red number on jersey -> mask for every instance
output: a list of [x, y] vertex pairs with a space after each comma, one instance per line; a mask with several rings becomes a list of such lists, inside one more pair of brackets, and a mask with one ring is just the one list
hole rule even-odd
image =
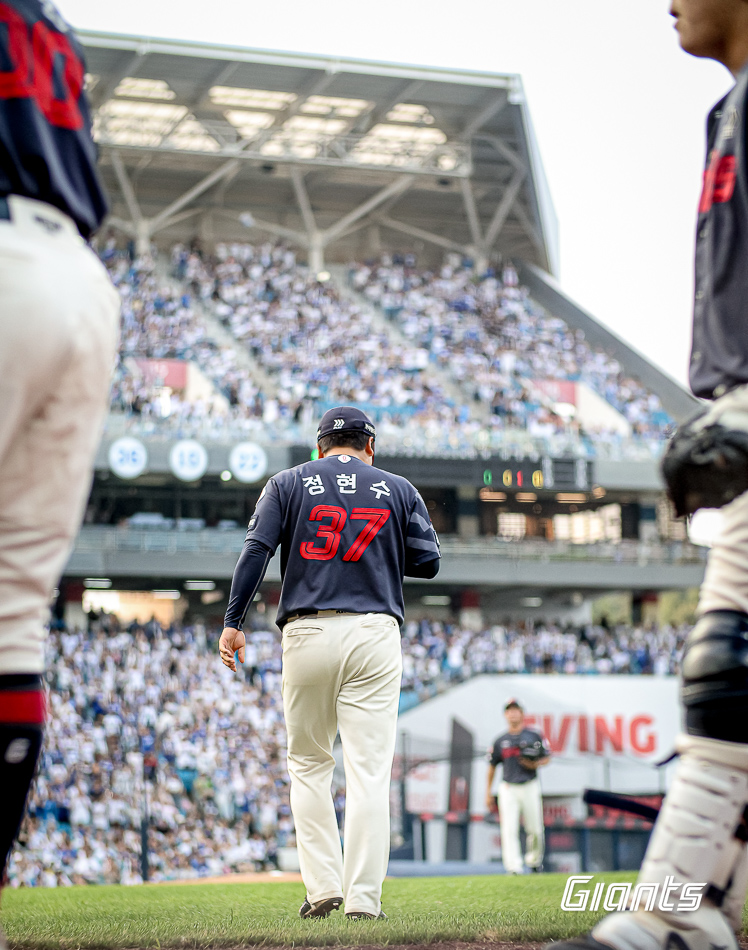
[[[313, 542], [301, 542], [300, 552], [303, 559], [322, 560], [330, 560], [334, 558], [340, 545], [341, 534], [347, 519], [346, 510], [338, 506], [318, 505], [313, 508], [308, 519], [314, 523], [330, 518], [330, 525], [318, 525], [316, 536], [325, 540], [325, 547], [316, 547]], [[351, 520], [363, 520], [367, 523], [343, 557], [344, 562], [359, 561], [373, 539], [391, 515], [389, 509], [367, 508], [354, 508], [351, 512]]]
[[303, 558], [313, 560], [330, 560], [335, 557], [340, 543], [340, 534], [348, 516], [344, 509], [336, 506], [318, 505], [313, 508], [308, 519], [313, 522], [329, 518], [330, 525], [318, 525], [316, 537], [325, 539], [325, 546], [321, 548], [314, 546], [313, 542], [302, 542], [300, 546], [300, 553]]
[[13, 68], [7, 71], [0, 72], [0, 98], [26, 98], [32, 95], [32, 90], [29, 84], [29, 79], [31, 71], [31, 49], [28, 39], [28, 29], [24, 20], [15, 10], [4, 3], [0, 3], [0, 24], [5, 24], [8, 40], [8, 55]]
[[[66, 36], [51, 30], [41, 20], [34, 24], [32, 35], [32, 44], [34, 59], [34, 85], [38, 106], [52, 126], [70, 129], [82, 128], [83, 120], [78, 104], [84, 80], [83, 65], [74, 53]], [[64, 65], [60, 79], [65, 92], [65, 99], [55, 99], [53, 81], [55, 60], [58, 55], [63, 57]]]
[[[8, 4], [0, 2], [0, 24], [6, 24], [8, 43], [6, 54], [13, 68], [0, 72], [0, 99], [26, 98], [33, 99], [51, 126], [75, 130], [83, 127], [83, 118], [78, 103], [84, 80], [83, 66], [65, 34], [53, 31], [42, 21], [37, 21], [30, 32], [25, 20]], [[58, 57], [62, 57], [62, 67], [57, 74], [64, 93], [63, 99], [56, 98], [54, 89], [55, 69]]]
[[366, 524], [352, 545], [343, 557], [343, 561], [359, 561], [373, 539], [389, 518], [390, 513], [389, 509], [363, 508], [354, 508], [351, 512], [351, 520], [367, 520]]

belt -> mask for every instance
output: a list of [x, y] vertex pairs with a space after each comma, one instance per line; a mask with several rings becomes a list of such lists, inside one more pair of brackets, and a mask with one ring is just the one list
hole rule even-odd
[[305, 610], [301, 609], [295, 614], [290, 616], [284, 621], [284, 625], [304, 617], [305, 618], [325, 618], [340, 615], [359, 615], [359, 612], [355, 612], [341, 609], [330, 609], [317, 611], [311, 610]]

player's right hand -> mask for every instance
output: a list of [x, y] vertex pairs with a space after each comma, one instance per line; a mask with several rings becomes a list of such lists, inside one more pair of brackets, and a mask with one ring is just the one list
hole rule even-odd
[[222, 661], [225, 666], [236, 673], [235, 653], [238, 653], [239, 662], [243, 664], [245, 659], [245, 636], [243, 632], [235, 628], [225, 627], [219, 641], [219, 653]]
[[487, 809], [490, 814], [496, 811], [496, 800], [494, 795], [490, 791], [487, 795], [486, 802]]

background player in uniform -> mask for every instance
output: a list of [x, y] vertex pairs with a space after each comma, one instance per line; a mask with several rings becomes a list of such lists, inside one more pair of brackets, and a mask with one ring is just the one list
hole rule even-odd
[[711, 550], [699, 605], [700, 618], [687, 640], [682, 666], [686, 732], [678, 738], [679, 759], [674, 779], [655, 827], [639, 876], [640, 883], [706, 883], [698, 911], [678, 911], [679, 888], [671, 889], [663, 911], [661, 897], [651, 912], [619, 913], [607, 917], [588, 937], [553, 945], [555, 949], [610, 948], [617, 950], [732, 950], [738, 946], [732, 931], [740, 930], [748, 880], [746, 807], [748, 803], [748, 493], [748, 249], [748, 2], [744, 0], [673, 0], [671, 10], [683, 49], [696, 56], [716, 59], [736, 77], [733, 90], [710, 111], [707, 127], [707, 159], [697, 225], [693, 343], [690, 370], [691, 388], [697, 396], [714, 400], [712, 406], [678, 431], [662, 463], [668, 490], [679, 514], [690, 514], [702, 507], [726, 507], [723, 527]]
[[50, 598], [71, 549], [89, 487], [92, 464], [108, 403], [109, 382], [116, 351], [119, 299], [101, 263], [84, 242], [103, 219], [107, 207], [96, 173], [96, 149], [91, 137], [89, 111], [83, 88], [85, 69], [80, 46], [50, 0], [3, 0], [0, 4], [0, 344], [0, 714], [0, 786], [4, 800], [0, 816], [0, 881], [19, 826], [40, 748], [44, 709], [42, 682], [45, 621]]
[[513, 698], [504, 707], [508, 730], [496, 739], [489, 753], [489, 765], [487, 785], [487, 805], [490, 812], [494, 806], [492, 787], [497, 767], [501, 765], [503, 770], [498, 799], [502, 854], [502, 862], [507, 873], [516, 874], [522, 873], [523, 861], [520, 843], [520, 815], [524, 821], [527, 848], [524, 862], [534, 873], [541, 870], [544, 851], [544, 831], [542, 798], [537, 769], [550, 761], [550, 751], [542, 735], [538, 732], [525, 727], [523, 709]]
[[[404, 616], [402, 576], [435, 577], [441, 561], [438, 540], [422, 498], [408, 480], [373, 467], [375, 428], [366, 414], [350, 406], [325, 412], [317, 433], [319, 459], [280, 473], [267, 482], [249, 524], [245, 545], [236, 568], [219, 648], [223, 663], [235, 671], [235, 650], [243, 663], [245, 638], [240, 626], [273, 554], [280, 543], [282, 584], [277, 621], [283, 632], [282, 690], [288, 738], [288, 766], [299, 859], [307, 897], [299, 912], [302, 917], [326, 916], [344, 902], [347, 917], [381, 918], [381, 891], [390, 849], [389, 788], [394, 749], [402, 666], [399, 628]], [[343, 856], [331, 792], [334, 761], [331, 749], [339, 728], [346, 776], [345, 851]]]

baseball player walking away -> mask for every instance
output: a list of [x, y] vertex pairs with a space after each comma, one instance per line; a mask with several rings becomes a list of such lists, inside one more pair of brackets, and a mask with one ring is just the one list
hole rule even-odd
[[527, 849], [524, 860], [530, 871], [539, 872], [542, 868], [544, 849], [544, 832], [542, 795], [537, 770], [550, 761], [550, 751], [544, 738], [540, 733], [525, 726], [523, 709], [516, 699], [511, 699], [504, 707], [508, 730], [497, 738], [489, 752], [489, 766], [487, 782], [487, 804], [489, 811], [493, 811], [495, 800], [492, 789], [497, 768], [501, 765], [503, 769], [498, 798], [502, 855], [502, 862], [507, 873], [518, 874], [523, 873], [523, 860], [520, 842], [520, 815], [524, 821]]
[[[642, 865], [638, 883], [657, 885], [657, 900], [644, 909], [616, 913], [604, 919], [588, 937], [553, 945], [556, 950], [673, 950], [736, 950], [748, 882], [748, 603], [748, 399], [748, 327], [745, 320], [748, 295], [748, 108], [748, 0], [672, 0], [671, 11], [683, 50], [695, 56], [713, 59], [725, 65], [735, 78], [734, 88], [710, 111], [707, 126], [707, 160], [698, 212], [695, 264], [695, 299], [690, 379], [693, 393], [714, 403], [678, 431], [662, 463], [668, 491], [679, 515], [688, 515], [703, 507], [725, 507], [723, 527], [711, 550], [699, 603], [699, 619], [686, 642], [682, 666], [682, 699], [685, 709], [685, 732], [677, 739], [679, 762]], [[682, 890], [685, 884], [699, 885], [700, 906], [695, 911]]]
[[101, 263], [84, 241], [100, 224], [108, 208], [96, 172], [96, 149], [91, 137], [89, 110], [83, 88], [85, 69], [81, 48], [50, 0], [3, 0], [0, 4], [0, 374], [0, 720], [0, 785], [4, 802], [0, 815], [0, 881], [20, 824], [39, 753], [44, 716], [43, 673], [44, 629], [49, 601], [72, 546], [89, 488], [92, 464], [106, 411], [118, 331], [119, 299]]
[[[280, 543], [282, 586], [277, 622], [282, 631], [283, 660], [282, 691], [288, 739], [288, 766], [300, 868], [308, 894], [299, 912], [301, 917], [325, 917], [344, 903], [347, 918], [382, 918], [381, 891], [390, 853], [389, 786], [394, 751], [402, 666], [399, 628], [404, 619], [403, 575], [432, 579], [439, 572], [440, 554], [438, 539], [421, 496], [407, 480], [374, 467], [375, 427], [365, 413], [353, 407], [339, 407], [324, 413], [317, 434], [319, 458], [273, 476], [265, 486], [249, 524], [244, 548], [236, 567], [219, 650], [223, 664], [236, 671], [235, 652], [243, 663], [245, 638], [240, 626], [273, 554]], [[331, 788], [334, 765], [333, 744], [339, 729], [346, 773], [345, 848], [341, 848]]]

